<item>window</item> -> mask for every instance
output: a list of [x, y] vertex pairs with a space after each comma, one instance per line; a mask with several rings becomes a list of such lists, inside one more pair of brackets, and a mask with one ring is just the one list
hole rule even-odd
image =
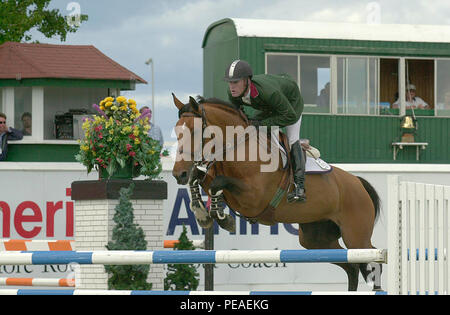
[[394, 104], [399, 98], [398, 92], [399, 90], [399, 59], [380, 58], [380, 84], [379, 88], [380, 92], [380, 115], [398, 115], [399, 113], [398, 108], [394, 109], [394, 107], [398, 107]]
[[79, 123], [86, 114], [93, 112], [92, 105], [96, 104], [108, 94], [108, 89], [96, 88], [78, 88], [44, 87], [44, 140], [76, 140], [80, 136], [79, 127]]
[[[413, 108], [422, 110], [425, 109], [426, 111], [422, 113], [421, 111], [416, 112], [417, 115], [426, 114], [426, 112], [432, 115], [435, 101], [434, 98], [434, 60], [414, 59], [406, 59], [405, 62], [406, 71], [405, 76], [405, 87], [409, 84], [414, 85], [415, 89], [414, 94], [410, 94], [406, 93], [406, 110]], [[410, 101], [412, 97], [415, 101]]]
[[378, 58], [354, 57], [337, 57], [338, 111], [339, 114], [360, 114], [365, 115], [378, 113]]
[[277, 55], [271, 54], [267, 56], [267, 74], [288, 74], [298, 83], [298, 55]]
[[437, 99], [436, 104], [436, 116], [450, 116], [450, 79], [449, 75], [450, 71], [450, 60], [436, 60], [436, 95]]
[[[330, 113], [331, 93], [330, 95], [331, 80], [330, 57], [302, 55], [282, 54], [267, 54], [267, 74], [278, 74], [287, 73], [298, 83], [305, 105], [304, 112], [325, 113]], [[298, 71], [299, 69], [299, 59], [300, 61], [300, 76]]]
[[300, 56], [300, 89], [305, 105], [305, 112], [330, 113], [330, 107], [331, 97], [330, 90], [331, 73], [330, 66], [330, 57], [312, 56]]
[[14, 90], [14, 128], [21, 130], [26, 136], [31, 136], [31, 124], [32, 102], [32, 87], [15, 87]]

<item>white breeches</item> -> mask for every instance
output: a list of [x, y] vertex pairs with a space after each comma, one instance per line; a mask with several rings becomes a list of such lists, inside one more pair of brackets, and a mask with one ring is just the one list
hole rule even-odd
[[300, 118], [297, 122], [292, 125], [286, 127], [286, 130], [289, 143], [290, 147], [296, 142], [300, 140], [300, 133], [302, 118], [302, 116], [300, 116]]

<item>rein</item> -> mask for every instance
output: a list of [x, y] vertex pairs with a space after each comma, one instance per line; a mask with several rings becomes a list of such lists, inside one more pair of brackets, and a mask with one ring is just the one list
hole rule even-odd
[[[230, 207], [230, 210], [237, 216], [243, 218], [251, 223], [257, 223], [257, 219], [273, 220], [275, 211], [282, 199], [285, 193], [289, 190], [290, 182], [290, 178], [292, 174], [292, 170], [289, 166], [288, 170], [283, 175], [277, 191], [268, 206], [256, 217], [246, 217], [240, 214]], [[222, 154], [229, 152], [230, 149], [234, 150], [236, 146], [250, 139], [250, 136], [253, 136], [253, 131], [251, 135], [246, 132], [245, 136], [238, 140], [233, 147], [228, 143], [224, 144], [221, 150], [216, 152], [206, 160], [202, 155], [202, 161], [194, 161], [194, 167], [204, 172], [203, 178], [194, 181], [195, 185], [203, 184], [209, 171], [217, 162], [216, 157]], [[184, 112], [180, 112], [180, 118], [185, 117], [196, 117], [202, 119], [202, 134], [208, 126], [208, 120], [206, 115], [206, 111], [202, 103], [198, 105], [201, 110], [201, 115], [200, 113], [188, 111]], [[244, 120], [248, 127], [248, 119], [240, 109], [238, 113]]]
[[[244, 137], [240, 137], [233, 147], [230, 143], [225, 143], [222, 148], [206, 158], [202, 156], [202, 161], [194, 161], [194, 167], [198, 168], [204, 172], [205, 174], [199, 183], [202, 184], [206, 178], [206, 176], [210, 169], [218, 162], [216, 159], [219, 155], [225, 154], [231, 150], [234, 150], [238, 145], [247, 141], [250, 137], [254, 135], [253, 132], [251, 135], [246, 133]], [[187, 117], [194, 117], [202, 119], [202, 134], [208, 126], [208, 120], [206, 115], [206, 111], [203, 105], [199, 103], [199, 107], [201, 110], [201, 114], [194, 112], [185, 112], [180, 114], [180, 118]], [[241, 110], [239, 110], [239, 114], [242, 119], [248, 124], [248, 120]], [[204, 167], [205, 171], [202, 170], [203, 169]]]

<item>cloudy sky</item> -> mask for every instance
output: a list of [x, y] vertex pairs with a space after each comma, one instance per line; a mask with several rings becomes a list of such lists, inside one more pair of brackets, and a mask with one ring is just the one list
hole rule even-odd
[[[154, 59], [155, 79], [155, 90], [156, 122], [163, 130], [165, 141], [171, 141], [172, 128], [177, 119], [177, 112], [171, 100], [172, 91], [183, 101], [187, 101], [189, 95], [195, 96], [203, 94], [202, 61], [203, 54], [201, 44], [206, 29], [212, 23], [225, 17], [295, 20], [304, 21], [366, 23], [375, 6], [380, 9], [379, 22], [383, 24], [429, 24], [450, 25], [450, 0], [388, 0], [371, 1], [347, 0], [209, 0], [77, 0], [82, 14], [89, 15], [89, 21], [84, 23], [77, 33], [68, 35], [66, 44], [79, 44], [94, 45], [108, 56], [151, 83], [151, 70], [144, 62], [150, 58]], [[151, 106], [152, 89], [150, 85], [139, 85], [135, 91], [127, 93], [127, 96], [136, 98], [139, 104]], [[53, 0], [51, 6], [59, 9], [64, 16], [70, 13], [66, 6], [72, 1], [60, 0]], [[38, 36], [33, 39], [48, 43], [59, 43], [59, 38], [47, 39]]]

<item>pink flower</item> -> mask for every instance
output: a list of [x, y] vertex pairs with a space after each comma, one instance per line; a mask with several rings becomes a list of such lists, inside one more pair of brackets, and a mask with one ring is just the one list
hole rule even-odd
[[133, 151], [132, 150], [129, 154], [129, 156], [134, 157], [136, 156], [136, 153]]
[[126, 144], [127, 151], [130, 151], [132, 149], [132, 145], [128, 144]]

